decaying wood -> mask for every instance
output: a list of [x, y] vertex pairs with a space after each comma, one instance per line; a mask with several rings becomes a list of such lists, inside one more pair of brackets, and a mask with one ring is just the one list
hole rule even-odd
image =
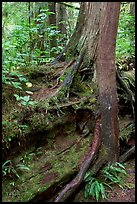
[[125, 162], [128, 158], [129, 159], [130, 156], [134, 154], [135, 154], [135, 145], [128, 150], [122, 155], [120, 156], [119, 161], [121, 163]]

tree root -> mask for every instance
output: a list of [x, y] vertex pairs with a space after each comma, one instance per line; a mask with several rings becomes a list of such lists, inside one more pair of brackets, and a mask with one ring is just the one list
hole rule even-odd
[[96, 122], [94, 131], [94, 135], [92, 144], [90, 152], [86, 156], [80, 168], [79, 172], [75, 178], [60, 191], [54, 202], [62, 202], [66, 200], [71, 195], [72, 195], [82, 182], [85, 174], [87, 171], [90, 165], [98, 151], [100, 146], [100, 115], [96, 120]]
[[75, 60], [73, 60], [69, 61], [69, 62], [63, 69], [62, 73], [61, 74], [57, 79], [57, 80], [56, 84], [52, 87], [50, 88], [52, 89], [56, 88], [59, 84], [60, 77], [63, 76], [63, 75], [68, 67], [72, 65], [74, 61]]
[[82, 63], [85, 53], [85, 49], [84, 48], [81, 52], [81, 53], [76, 61], [72, 67], [71, 71], [70, 72], [66, 77], [64, 81], [60, 91], [63, 92], [63, 95], [68, 97], [66, 98], [69, 98], [69, 95], [70, 87], [73, 81], [73, 79], [75, 75]]
[[[82, 64], [85, 53], [85, 49], [84, 48], [81, 52], [81, 53], [76, 61], [72, 60], [66, 65], [63, 71], [63, 74], [62, 73], [60, 77], [59, 78], [58, 76], [57, 82], [52, 88], [51, 86], [51, 90], [52, 90], [55, 89], [52, 93], [51, 92], [50, 97], [47, 97], [45, 98], [49, 100], [51, 99], [52, 100], [53, 98], [53, 101], [55, 96], [55, 99], [59, 99], [59, 101], [64, 101], [65, 97], [68, 100], [69, 97], [70, 87], [73, 81], [73, 79], [78, 70], [81, 65]], [[65, 74], [66, 69], [71, 66], [72, 64], [72, 67], [68, 74], [65, 76], [65, 80], [64, 81], [57, 89], [54, 88], [56, 88], [59, 84], [59, 80], [62, 75], [64, 74]], [[44, 98], [45, 99], [41, 99], [40, 101], [44, 101], [46, 99]]]

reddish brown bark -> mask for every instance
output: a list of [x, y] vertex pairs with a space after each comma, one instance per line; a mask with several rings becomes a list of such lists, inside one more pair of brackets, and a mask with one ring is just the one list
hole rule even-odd
[[[76, 32], [73, 34], [72, 39], [77, 33], [78, 37], [76, 38], [81, 43], [75, 42], [75, 46], [79, 47], [81, 52], [83, 46], [86, 54], [84, 56], [88, 55], [89, 59], [95, 63], [96, 67], [98, 84], [99, 88], [100, 111], [101, 115], [101, 138], [100, 135], [100, 121], [98, 118], [95, 127], [94, 137], [90, 153], [86, 156], [84, 161], [77, 176], [68, 184], [64, 187], [55, 200], [55, 202], [65, 201], [71, 194], [75, 192], [76, 188], [80, 185], [83, 179], [86, 172], [94, 159], [97, 152], [102, 141], [100, 150], [98, 157], [97, 164], [94, 165], [92, 169], [96, 169], [99, 170], [100, 166], [105, 162], [106, 164], [107, 161], [114, 162], [118, 160], [118, 152], [119, 148], [118, 143], [118, 135], [119, 131], [118, 116], [117, 95], [116, 88], [116, 81], [115, 58], [115, 53], [116, 37], [118, 24], [118, 20], [120, 8], [120, 2], [105, 2], [95, 3], [88, 2], [81, 4], [81, 7], [76, 28]], [[82, 25], [79, 20], [84, 17], [82, 22], [86, 23], [85, 24], [83, 29]], [[89, 21], [89, 17], [93, 17], [92, 19], [95, 25], [94, 25]], [[68, 47], [72, 48], [71, 45], [71, 41]], [[84, 15], [80, 12], [84, 11]]]
[[94, 131], [94, 135], [92, 144], [90, 152], [88, 154], [84, 160], [80, 168], [79, 172], [75, 178], [68, 184], [67, 184], [59, 194], [55, 200], [54, 202], [62, 202], [72, 194], [78, 187], [82, 182], [85, 174], [86, 173], [98, 150], [100, 145], [100, 118], [99, 116], [96, 120], [95, 128]]
[[117, 32], [118, 22], [120, 7], [120, 2], [104, 2], [99, 4], [101, 4], [102, 13], [101, 11], [100, 24], [100, 33], [97, 51], [97, 59], [96, 63], [97, 77], [99, 89], [99, 93], [100, 105], [102, 117], [102, 143], [106, 152], [107, 160], [113, 162], [118, 160], [118, 135], [119, 131], [118, 122], [118, 107], [117, 103], [116, 82], [115, 57], [116, 36]]

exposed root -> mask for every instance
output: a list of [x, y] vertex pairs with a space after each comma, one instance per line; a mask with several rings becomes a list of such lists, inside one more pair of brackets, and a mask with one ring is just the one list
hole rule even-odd
[[85, 48], [81, 53], [76, 61], [72, 67], [71, 71], [70, 72], [66, 77], [62, 86], [61, 91], [62, 91], [64, 96], [67, 96], [68, 99], [69, 95], [70, 87], [73, 81], [73, 79], [78, 70], [82, 63], [85, 53]]
[[59, 84], [60, 77], [63, 76], [63, 75], [68, 67], [72, 65], [74, 61], [75, 60], [71, 60], [63, 69], [62, 73], [61, 74], [57, 79], [57, 81], [55, 85], [50, 89], [52, 89], [56, 88]]
[[[85, 53], [85, 49], [83, 49], [83, 50], [74, 64], [73, 65], [74, 60], [71, 60], [65, 67], [63, 73], [59, 78], [58, 76], [57, 82], [51, 89], [51, 90], [55, 89], [52, 93], [51, 93], [49, 97], [46, 97], [46, 99], [50, 100], [51, 99], [54, 97], [56, 97], [56, 99], [60, 99], [58, 100], [65, 99], [67, 96], [67, 100], [69, 97], [70, 87], [73, 81], [73, 79], [78, 70], [82, 63]], [[55, 88], [59, 85], [59, 81], [60, 77], [64, 74], [66, 69], [67, 69], [67, 67], [71, 66], [72, 64], [72, 67], [70, 71], [65, 78], [64, 82], [60, 85], [56, 90]], [[45, 97], [44, 99], [39, 100], [41, 101], [45, 100]]]
[[62, 202], [66, 200], [76, 190], [82, 182], [85, 174], [87, 171], [90, 165], [98, 151], [100, 144], [100, 118], [99, 116], [96, 120], [96, 122], [94, 132], [94, 136], [91, 148], [91, 150], [86, 157], [83, 162], [83, 163], [80, 168], [79, 172], [75, 178], [60, 191], [54, 202]]

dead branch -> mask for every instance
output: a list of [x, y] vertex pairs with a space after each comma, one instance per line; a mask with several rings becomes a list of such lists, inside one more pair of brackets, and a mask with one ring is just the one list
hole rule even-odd
[[129, 159], [130, 156], [134, 154], [135, 154], [135, 145], [128, 150], [122, 155], [120, 156], [119, 161], [121, 163], [125, 162], [128, 158]]

